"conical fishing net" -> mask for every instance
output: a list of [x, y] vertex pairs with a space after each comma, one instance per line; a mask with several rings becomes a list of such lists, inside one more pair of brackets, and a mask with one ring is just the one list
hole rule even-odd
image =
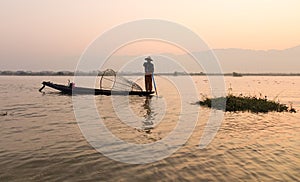
[[126, 91], [142, 91], [142, 89], [138, 84], [134, 82], [129, 80], [122, 76], [117, 74], [116, 73], [115, 71], [111, 69], [107, 69], [102, 73], [100, 81], [100, 89], [107, 90]]

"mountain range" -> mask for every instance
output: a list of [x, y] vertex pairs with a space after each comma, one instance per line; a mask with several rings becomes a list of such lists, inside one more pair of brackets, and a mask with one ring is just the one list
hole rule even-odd
[[237, 49], [231, 48], [233, 49], [215, 49], [213, 50], [219, 61], [221, 65], [223, 72], [243, 72], [266, 73], [300, 73], [300, 45], [295, 47], [283, 50], [266, 50], [268, 51], [260, 50]]
[[[223, 73], [230, 73], [234, 72], [243, 73], [300, 73], [300, 45], [289, 49], [279, 50], [255, 50], [234, 48], [224, 49], [212, 49], [218, 59]], [[35, 59], [40, 61], [38, 61], [22, 58], [22, 60], [16, 60], [4, 59], [0, 69], [0, 71], [11, 70], [26, 70], [37, 71], [46, 70], [61, 71], [65, 70], [73, 72], [76, 67], [79, 58], [79, 54], [76, 56], [69, 57], [45, 58]], [[168, 73], [172, 73], [176, 71], [183, 71], [178, 66], [172, 67], [168, 61], [164, 61], [168, 57], [176, 60], [188, 70], [188, 72], [206, 72], [205, 70], [201, 70], [201, 67], [187, 55], [176, 55], [167, 53], [162, 57], [153, 55], [155, 61], [154, 62], [156, 68], [156, 72]], [[116, 70], [120, 70], [123, 65], [126, 65], [126, 61], [135, 60], [131, 65], [133, 71], [139, 72], [143, 72], [143, 57], [139, 56], [130, 56], [118, 55], [116, 56], [112, 56], [104, 68], [92, 68], [95, 70], [109, 68]], [[209, 60], [210, 51], [196, 52], [204, 62], [210, 61]], [[106, 58], [94, 56], [95, 61]]]

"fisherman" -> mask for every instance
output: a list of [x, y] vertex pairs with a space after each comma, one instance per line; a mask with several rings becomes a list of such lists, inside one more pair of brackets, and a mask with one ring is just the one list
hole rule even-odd
[[150, 62], [153, 61], [150, 56], [149, 56], [144, 59], [148, 62], [144, 62], [143, 67], [144, 65], [145, 71], [145, 84], [146, 90], [147, 92], [151, 92], [152, 90], [152, 78], [154, 70], [154, 65]]
[[70, 89], [71, 87], [71, 83], [69, 79], [68, 78], [68, 83], [67, 84]]
[[73, 89], [74, 87], [75, 89], [75, 83], [74, 82], [70, 82], [69, 78], [68, 81], [68, 87]]

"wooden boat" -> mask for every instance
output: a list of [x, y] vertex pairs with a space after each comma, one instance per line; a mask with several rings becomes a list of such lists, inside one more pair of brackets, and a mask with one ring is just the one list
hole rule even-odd
[[75, 87], [58, 84], [53, 83], [44, 81], [43, 83], [42, 81], [43, 87], [39, 89], [40, 92], [47, 86], [54, 89], [61, 91], [62, 93], [71, 95], [74, 94], [84, 94], [103, 95], [131, 95], [148, 96], [154, 93], [154, 91], [149, 92], [145, 91], [126, 91], [110, 90], [98, 89], [79, 87]]

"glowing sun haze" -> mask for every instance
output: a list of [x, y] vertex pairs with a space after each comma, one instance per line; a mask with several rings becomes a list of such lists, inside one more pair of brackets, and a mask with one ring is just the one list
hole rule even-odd
[[[281, 50], [300, 45], [300, 0], [207, 0], [190, 0], [182, 1], [166, 0], [162, 1], [136, 0], [127, 1], [121, 0], [106, 1], [102, 0], [89, 0], [85, 1], [71, 0], [54, 1], [50, 0], [0, 0], [0, 6], [0, 55], [1, 63], [0, 70], [70, 70], [74, 69], [79, 58], [84, 50], [97, 36], [113, 27], [126, 22], [145, 18], [169, 20], [184, 25], [199, 35], [212, 49], [232, 48], [262, 50], [277, 49]], [[120, 52], [129, 55], [139, 52], [136, 45], [131, 49], [124, 49]], [[140, 44], [144, 49], [149, 48], [150, 52], [157, 49], [157, 47], [150, 44]], [[161, 45], [165, 52], [174, 52], [174, 48]]]

